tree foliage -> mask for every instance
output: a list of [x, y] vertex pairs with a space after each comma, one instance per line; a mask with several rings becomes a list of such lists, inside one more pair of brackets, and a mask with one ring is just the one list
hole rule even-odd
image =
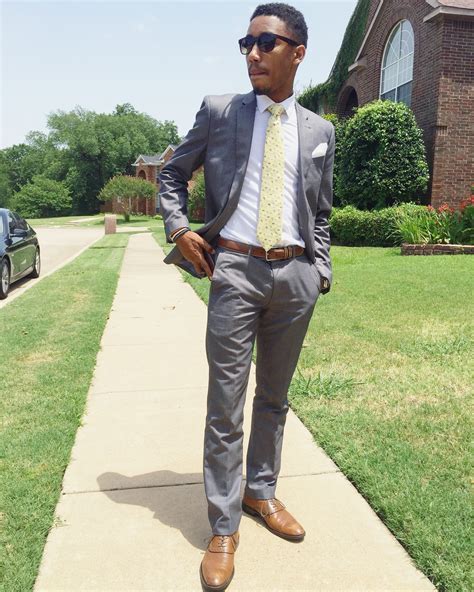
[[348, 120], [344, 118], [340, 118], [335, 114], [326, 114], [321, 117], [333, 123], [335, 130], [335, 153], [333, 173], [333, 206], [338, 206], [342, 205], [337, 190], [340, 166], [341, 141], [345, 133], [345, 128]]
[[189, 194], [188, 209], [188, 214], [191, 219], [197, 221], [203, 221], [203, 212], [205, 205], [205, 181], [204, 172], [200, 171], [196, 176], [193, 188], [192, 189]]
[[14, 193], [11, 199], [11, 208], [24, 217], [32, 218], [47, 217], [66, 215], [70, 213], [72, 201], [68, 188], [63, 183], [49, 179], [40, 175], [35, 175], [32, 180], [22, 187], [18, 192]]
[[137, 213], [138, 199], [143, 198], [151, 200], [156, 198], [156, 188], [154, 184], [146, 180], [135, 177], [123, 175], [118, 175], [110, 179], [100, 192], [98, 198], [103, 201], [113, 200], [117, 201], [124, 216], [125, 221], [129, 221], [131, 214]]
[[367, 26], [368, 18], [371, 2], [370, 0], [359, 0], [354, 10], [345, 32], [341, 46], [337, 55], [329, 76], [327, 80], [314, 86], [310, 85], [299, 94], [298, 100], [301, 105], [317, 113], [320, 112], [324, 105], [330, 110], [334, 110], [338, 94], [348, 77], [348, 68], [354, 61], [363, 39]]
[[163, 152], [168, 145], [180, 142], [176, 126], [172, 121], [159, 121], [144, 113], [139, 113], [128, 103], [116, 106], [112, 114], [98, 113], [78, 107], [69, 112], [59, 111], [49, 114], [47, 122], [49, 130], [48, 136], [34, 131], [28, 135], [26, 143], [13, 146], [0, 151], [0, 204], [6, 204], [18, 190], [36, 175], [40, 174], [53, 180], [64, 182], [72, 196], [72, 213], [94, 213], [99, 211], [100, 202], [97, 197], [101, 189], [111, 177], [121, 174], [134, 174], [132, 164], [139, 154], [154, 154]]

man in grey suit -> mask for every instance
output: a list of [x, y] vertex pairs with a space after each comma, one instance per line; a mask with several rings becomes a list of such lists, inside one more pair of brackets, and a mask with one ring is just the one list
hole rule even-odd
[[[197, 114], [194, 125], [160, 173], [160, 199], [167, 240], [177, 244], [164, 260], [179, 266], [197, 276], [211, 279], [206, 340], [209, 375], [203, 470], [212, 536], [200, 567], [202, 585], [209, 590], [225, 590], [234, 573], [234, 554], [239, 542], [238, 530], [243, 510], [261, 520], [272, 533], [291, 541], [302, 541], [306, 532], [275, 496], [288, 403], [287, 394], [313, 310], [320, 293], [328, 293], [332, 279], [328, 219], [332, 205], [332, 184], [335, 142], [334, 125], [296, 103], [292, 84], [298, 67], [305, 55], [308, 31], [302, 13], [284, 3], [259, 5], [252, 15], [246, 36], [239, 40], [240, 52], [245, 55], [253, 92], [205, 97]], [[204, 167], [206, 192], [204, 225], [195, 232], [190, 230], [187, 216], [188, 180], [202, 163]], [[250, 439], [246, 460], [246, 480], [244, 498], [240, 499], [243, 457], [243, 410], [254, 342], [257, 347], [255, 392]]]

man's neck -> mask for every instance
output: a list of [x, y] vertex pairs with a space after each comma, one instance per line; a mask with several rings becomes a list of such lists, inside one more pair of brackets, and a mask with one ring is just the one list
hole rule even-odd
[[291, 91], [284, 93], [278, 93], [271, 95], [267, 95], [268, 97], [276, 103], [280, 103], [291, 97], [294, 93], [293, 88]]

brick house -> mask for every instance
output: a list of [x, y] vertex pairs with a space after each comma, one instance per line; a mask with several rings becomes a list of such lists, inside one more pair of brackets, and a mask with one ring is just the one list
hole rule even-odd
[[[170, 144], [161, 155], [140, 155], [132, 165], [132, 166], [136, 167], [136, 176], [155, 183], [157, 188], [156, 199], [156, 212], [159, 212], [159, 185], [158, 176], [165, 163], [168, 161], [175, 152], [176, 146]], [[188, 184], [188, 188], [189, 192], [193, 188], [196, 176], [203, 168], [202, 166], [195, 171]]]
[[[135, 176], [150, 181], [156, 185], [156, 199], [154, 207], [151, 201], [141, 198], [135, 200], [134, 211], [140, 213], [153, 216], [159, 211], [159, 186], [158, 175], [164, 165], [171, 157], [177, 147], [171, 144], [160, 154], [150, 155], [144, 155], [140, 154], [136, 160], [132, 165], [135, 169]], [[121, 213], [121, 206], [114, 200], [107, 200], [101, 208], [101, 212]], [[195, 177], [203, 168], [202, 166], [196, 170], [188, 184], [188, 190], [191, 190], [194, 185]]]
[[405, 102], [413, 111], [416, 120], [423, 132], [430, 174], [427, 198], [435, 208], [445, 201], [455, 208], [469, 193], [474, 180], [474, 0], [370, 0], [369, 10], [362, 41], [354, 61], [348, 68], [348, 76], [338, 94], [335, 106], [323, 105], [319, 112], [332, 111], [343, 117], [349, 116], [354, 108], [379, 98]]
[[159, 190], [158, 175], [164, 165], [171, 157], [174, 153], [176, 146], [170, 144], [161, 154], [151, 155], [139, 155], [135, 162], [131, 165], [135, 168], [135, 176], [152, 182], [157, 186], [155, 209], [155, 213], [159, 211], [159, 201], [158, 194]]
[[[140, 155], [132, 165], [135, 169], [135, 176], [152, 182], [157, 184], [157, 176], [158, 172], [166, 161], [170, 158], [174, 151], [175, 146], [169, 145], [163, 153], [159, 155]], [[147, 215], [155, 215], [158, 210], [158, 192], [157, 190], [155, 205], [150, 201], [143, 198], [139, 198], [135, 200], [133, 211]], [[106, 201], [100, 211], [115, 213], [121, 213], [121, 206], [115, 199]]]

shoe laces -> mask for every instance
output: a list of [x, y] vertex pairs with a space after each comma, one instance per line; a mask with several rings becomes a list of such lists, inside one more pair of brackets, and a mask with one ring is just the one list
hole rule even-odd
[[260, 513], [265, 517], [271, 514], [275, 513], [285, 508], [285, 505], [277, 499], [276, 498], [272, 498], [267, 501], [267, 508]]
[[224, 549], [227, 545], [227, 535], [218, 535], [219, 538], [217, 543], [219, 548], [222, 549]]
[[270, 509], [274, 512], [278, 511], [278, 509], [280, 509], [275, 499], [270, 499], [268, 503], [269, 503]]

